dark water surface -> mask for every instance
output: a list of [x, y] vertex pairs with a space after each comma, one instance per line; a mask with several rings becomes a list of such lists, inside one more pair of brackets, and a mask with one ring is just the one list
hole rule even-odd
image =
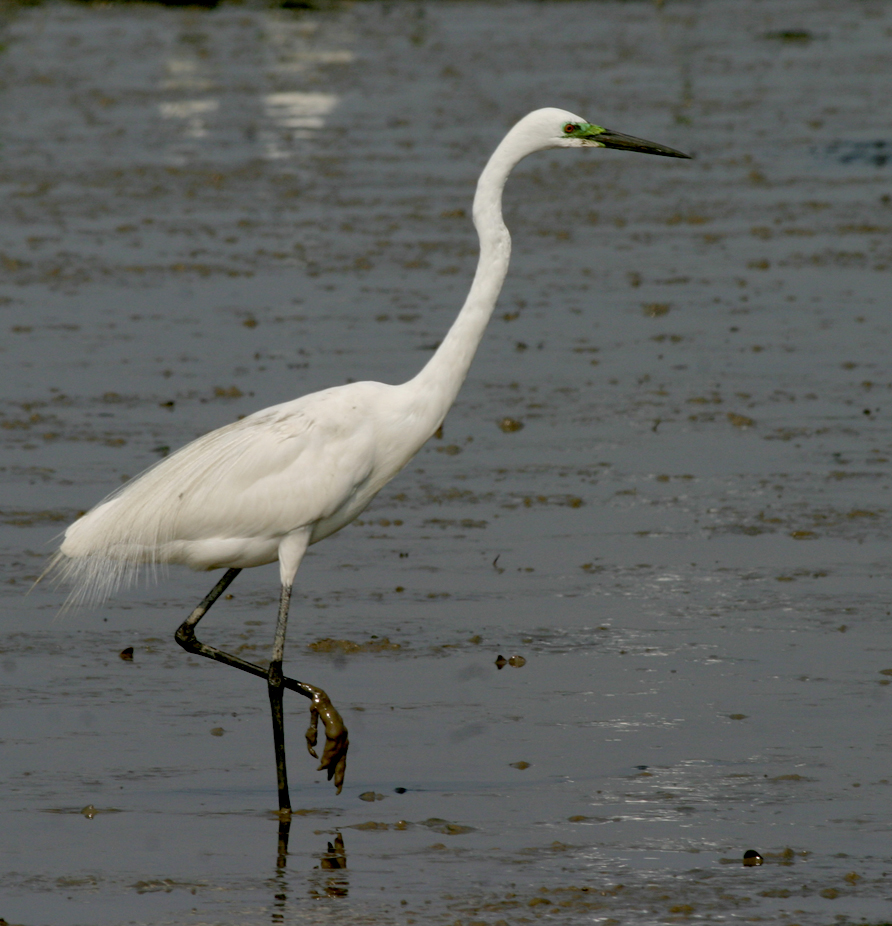
[[[892, 140], [889, 85], [892, 8], [883, 2], [361, 4], [320, 12], [48, 4], [2, 8], [0, 165], [2, 594], [0, 917], [17, 924], [477, 923], [874, 922], [892, 918], [890, 501]], [[259, 681], [181, 652], [172, 631], [214, 580], [177, 569], [98, 608], [57, 616], [66, 592], [42, 585], [25, 597], [65, 523], [173, 447], [254, 409], [351, 378], [401, 382], [419, 369], [461, 305], [477, 256], [468, 212], [475, 179], [488, 154], [517, 116], [542, 105], [560, 105], [607, 126], [697, 154], [692, 163], [613, 152], [548, 152], [525, 161], [506, 191], [516, 259], [475, 365], [445, 428], [356, 524], [312, 550], [298, 576], [286, 661], [289, 673], [325, 687], [344, 711], [353, 742], [344, 792], [338, 797], [303, 752], [304, 704], [288, 702], [294, 819], [287, 860], [279, 860], [267, 694]], [[277, 569], [245, 571], [207, 621], [207, 640], [265, 660], [274, 628]], [[742, 867], [747, 848], [765, 856], [762, 867]], [[497, 670], [497, 655], [527, 660]]]

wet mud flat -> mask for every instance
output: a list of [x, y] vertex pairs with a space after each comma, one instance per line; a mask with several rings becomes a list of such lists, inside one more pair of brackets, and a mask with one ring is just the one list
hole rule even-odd
[[[359, 4], [306, 12], [224, 5], [212, 11], [52, 4], [2, 7], [0, 201], [2, 611], [0, 918], [21, 924], [694, 922], [877, 923], [890, 919], [890, 458], [889, 285], [892, 217], [888, 75], [892, 14], [884, 3], [717, 3]], [[263, 406], [352, 378], [400, 382], [417, 372], [461, 305], [477, 259], [469, 203], [481, 164], [515, 118], [540, 105], [560, 105], [596, 122], [696, 154], [686, 163], [613, 152], [544, 152], [521, 165], [505, 192], [515, 257], [499, 306], [447, 426], [355, 524], [312, 550], [298, 576], [285, 663], [290, 673], [326, 688], [344, 712], [353, 745], [339, 798], [303, 752], [304, 704], [289, 704], [290, 779], [296, 809], [286, 858], [280, 858], [266, 692], [260, 683], [181, 652], [172, 633], [213, 579], [175, 570], [96, 609], [58, 616], [65, 590], [31, 586], [64, 526], [120, 482], [189, 439]], [[208, 642], [264, 661], [274, 632], [277, 570], [244, 571], [208, 620]], [[760, 851], [764, 865], [743, 867], [745, 850]]]

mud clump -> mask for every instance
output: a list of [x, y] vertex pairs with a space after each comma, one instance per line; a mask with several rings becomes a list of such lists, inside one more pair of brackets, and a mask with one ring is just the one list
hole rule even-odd
[[401, 644], [393, 643], [386, 637], [379, 638], [373, 638], [366, 642], [362, 643], [344, 639], [324, 638], [308, 644], [309, 650], [319, 653], [335, 653], [342, 654], [365, 653], [394, 652], [402, 649]]

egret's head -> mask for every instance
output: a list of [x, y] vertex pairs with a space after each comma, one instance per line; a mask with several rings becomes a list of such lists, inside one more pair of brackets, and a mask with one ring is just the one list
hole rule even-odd
[[546, 148], [571, 147], [596, 147], [613, 148], [671, 157], [686, 158], [690, 156], [676, 150], [635, 137], [622, 134], [588, 122], [569, 112], [559, 109], [547, 108], [532, 112], [519, 122], [512, 132], [523, 138], [519, 143], [528, 147], [530, 151]]

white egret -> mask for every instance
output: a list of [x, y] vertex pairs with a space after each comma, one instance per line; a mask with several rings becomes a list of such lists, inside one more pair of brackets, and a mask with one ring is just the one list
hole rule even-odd
[[[429, 361], [415, 377], [399, 386], [362, 381], [334, 387], [262, 410], [193, 441], [108, 496], [68, 528], [48, 570], [74, 583], [71, 603], [102, 601], [136, 576], [141, 566], [174, 563], [200, 570], [227, 569], [223, 577], [177, 630], [176, 641], [188, 650], [267, 679], [272, 714], [280, 812], [290, 812], [285, 756], [282, 701], [285, 687], [311, 700], [311, 725], [307, 732], [308, 748], [314, 757], [317, 719], [322, 718], [327, 738], [320, 765], [341, 791], [349, 739], [342, 719], [323, 690], [283, 676], [282, 665], [289, 603], [295, 574], [309, 545], [325, 538], [354, 520], [440, 427], [463, 382], [493, 310], [508, 268], [511, 241], [502, 216], [502, 190], [512, 169], [524, 156], [548, 148], [614, 148], [685, 159], [682, 152], [602, 128], [561, 109], [547, 108], [529, 113], [510, 130], [488, 161], [477, 183], [472, 216], [479, 236], [480, 254], [471, 289], [454, 323]], [[197, 641], [194, 628], [241, 569], [279, 561], [281, 593], [270, 665], [266, 669]]]

